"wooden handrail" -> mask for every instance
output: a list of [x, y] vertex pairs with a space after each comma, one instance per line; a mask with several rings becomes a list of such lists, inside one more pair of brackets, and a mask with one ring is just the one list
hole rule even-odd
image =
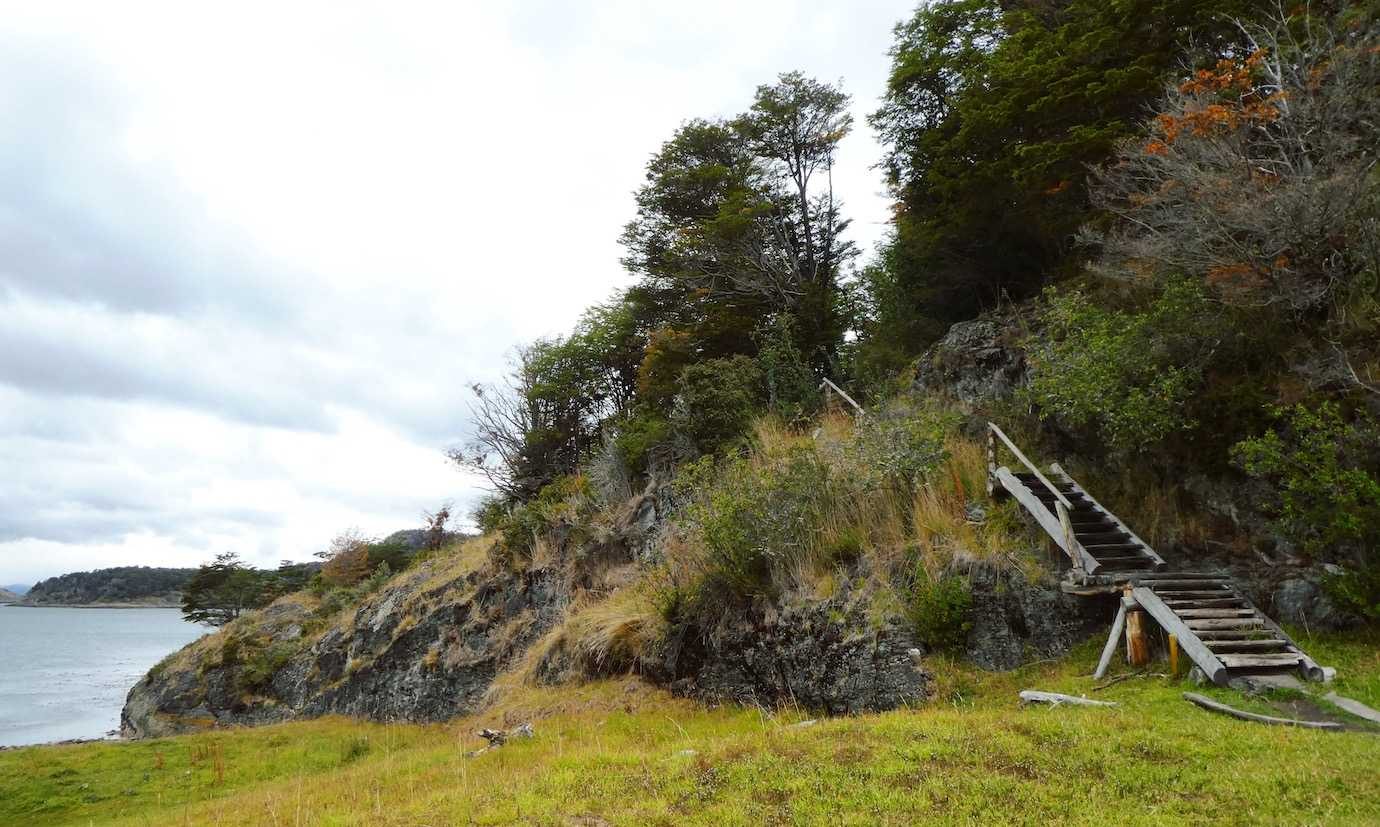
[[864, 409], [853, 399], [837, 385], [828, 378], [824, 378], [820, 386], [820, 390], [824, 390], [831, 389], [846, 401], [857, 411], [859, 416], [865, 413]]
[[1023, 464], [1027, 467], [1046, 488], [1054, 494], [1056, 501], [1060, 503], [1066, 508], [1072, 510], [1074, 506], [1043, 473], [1027, 458], [1007, 435], [994, 423], [989, 422], [989, 428]]

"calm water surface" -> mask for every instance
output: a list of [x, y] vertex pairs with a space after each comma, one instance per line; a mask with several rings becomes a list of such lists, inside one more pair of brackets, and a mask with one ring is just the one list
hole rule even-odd
[[105, 609], [27, 608], [0, 605], [0, 745], [8, 746], [78, 738], [100, 738], [119, 727], [119, 715], [129, 689], [160, 659], [207, 632], [207, 628], [184, 621], [177, 609]]

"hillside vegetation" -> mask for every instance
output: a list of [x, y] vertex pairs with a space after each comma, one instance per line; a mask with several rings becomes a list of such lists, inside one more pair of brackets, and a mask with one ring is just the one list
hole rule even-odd
[[177, 606], [181, 598], [181, 593], [197, 570], [182, 568], [158, 568], [131, 566], [72, 573], [45, 579], [35, 584], [24, 597], [24, 603], [35, 605], [144, 605]]
[[[35, 780], [3, 804], [30, 819], [180, 816], [190, 821], [651, 823], [900, 822], [922, 817], [977, 821], [1364, 822], [1380, 819], [1376, 735], [1312, 695], [1233, 697], [1233, 704], [1347, 721], [1345, 734], [1272, 729], [1214, 717], [1183, 703], [1184, 680], [1152, 671], [1094, 688], [1090, 632], [1106, 630], [1116, 599], [1076, 598], [1057, 587], [1062, 562], [1016, 504], [987, 497], [986, 422], [996, 421], [1039, 461], [1058, 460], [1178, 569], [1226, 569], [1259, 606], [1297, 628], [1314, 659], [1337, 668], [1343, 693], [1380, 704], [1374, 626], [1380, 615], [1380, 166], [1380, 28], [1373, 3], [1322, 3], [1290, 9], [1250, 0], [949, 1], [924, 4], [896, 28], [890, 79], [872, 123], [887, 145], [883, 166], [896, 206], [893, 231], [868, 260], [847, 241], [847, 215], [828, 184], [835, 154], [854, 126], [845, 89], [791, 71], [760, 87], [736, 117], [688, 120], [653, 154], [622, 239], [633, 283], [588, 310], [569, 333], [519, 347], [508, 382], [473, 387], [473, 439], [449, 456], [493, 485], [473, 516], [483, 536], [456, 541], [439, 511], [419, 548], [342, 534], [316, 566], [253, 573], [229, 556], [202, 568], [187, 608], [224, 627], [165, 660], [129, 693], [126, 734], [179, 739], [0, 755]], [[1118, 709], [1014, 709], [1021, 687], [1107, 696]], [[474, 728], [531, 721], [538, 735], [471, 758]], [[863, 403], [865, 413], [820, 392], [826, 377]]]

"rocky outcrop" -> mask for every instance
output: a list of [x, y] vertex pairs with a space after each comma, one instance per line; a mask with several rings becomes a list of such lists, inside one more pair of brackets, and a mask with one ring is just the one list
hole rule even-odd
[[128, 737], [154, 737], [211, 726], [256, 724], [328, 714], [343, 714], [378, 720], [440, 721], [475, 710], [497, 676], [524, 656], [531, 644], [564, 617], [566, 607], [582, 593], [604, 594], [623, 583], [665, 516], [655, 483], [594, 526], [561, 523], [549, 528], [538, 560], [477, 540], [405, 570], [352, 607], [337, 609], [330, 600], [299, 592], [243, 617], [181, 650], [153, 669], [130, 691], [122, 716], [122, 732]]
[[916, 362], [915, 390], [923, 394], [941, 393], [953, 396], [968, 405], [1009, 399], [1024, 382], [1026, 367], [1024, 354], [1018, 345], [1019, 336], [1012, 320], [997, 318], [983, 318], [953, 325], [945, 336], [922, 355]]
[[971, 626], [964, 649], [966, 655], [976, 665], [987, 670], [1010, 670], [1035, 660], [1059, 657], [1090, 635], [1103, 632], [1115, 608], [1063, 593], [1053, 575], [1045, 574], [1033, 579], [1027, 573], [1015, 568], [973, 564], [967, 572], [972, 600], [970, 618]]
[[240, 624], [192, 645], [171, 662], [152, 671], [130, 691], [122, 717], [122, 732], [129, 737], [159, 736], [210, 725], [257, 724], [297, 717], [337, 713], [379, 720], [437, 721], [473, 711], [494, 677], [559, 617], [566, 595], [561, 580], [552, 569], [471, 573], [435, 582], [435, 571], [425, 566], [412, 576], [397, 579], [312, 637], [305, 631], [319, 620], [311, 603], [297, 598], [278, 602]]
[[929, 695], [933, 676], [922, 666], [922, 650], [912, 631], [898, 618], [870, 621], [866, 601], [841, 599], [795, 603], [749, 617], [718, 631], [710, 641], [698, 639], [687, 629], [685, 641], [674, 641], [668, 670], [676, 676], [671, 685], [673, 691], [707, 702], [774, 706], [789, 704], [836, 714], [886, 710], [925, 702]]

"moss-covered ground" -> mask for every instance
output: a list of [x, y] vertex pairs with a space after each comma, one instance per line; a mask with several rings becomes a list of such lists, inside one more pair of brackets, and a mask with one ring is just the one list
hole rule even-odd
[[[932, 822], [987, 823], [1380, 823], [1380, 736], [1367, 731], [1325, 732], [1263, 726], [1205, 712], [1181, 700], [1187, 683], [1151, 672], [1097, 690], [1089, 677], [1098, 643], [1091, 641], [1063, 661], [1036, 664], [1013, 673], [986, 674], [958, 664], [936, 663], [937, 697], [923, 708], [804, 724], [805, 712], [700, 707], [630, 679], [575, 687], [521, 690], [484, 714], [439, 725], [375, 724], [336, 718], [139, 742], [37, 747], [0, 752], [0, 824], [557, 824], [858, 824]], [[1380, 641], [1374, 635], [1306, 639], [1305, 645], [1319, 662], [1339, 667], [1338, 692], [1380, 708]], [[1117, 701], [1118, 708], [1018, 708], [1016, 691], [1037, 688]], [[532, 719], [537, 736], [468, 758], [482, 744], [474, 730]], [[1200, 690], [1239, 707], [1268, 712], [1299, 704], [1295, 697], [1246, 698], [1228, 690]]]

